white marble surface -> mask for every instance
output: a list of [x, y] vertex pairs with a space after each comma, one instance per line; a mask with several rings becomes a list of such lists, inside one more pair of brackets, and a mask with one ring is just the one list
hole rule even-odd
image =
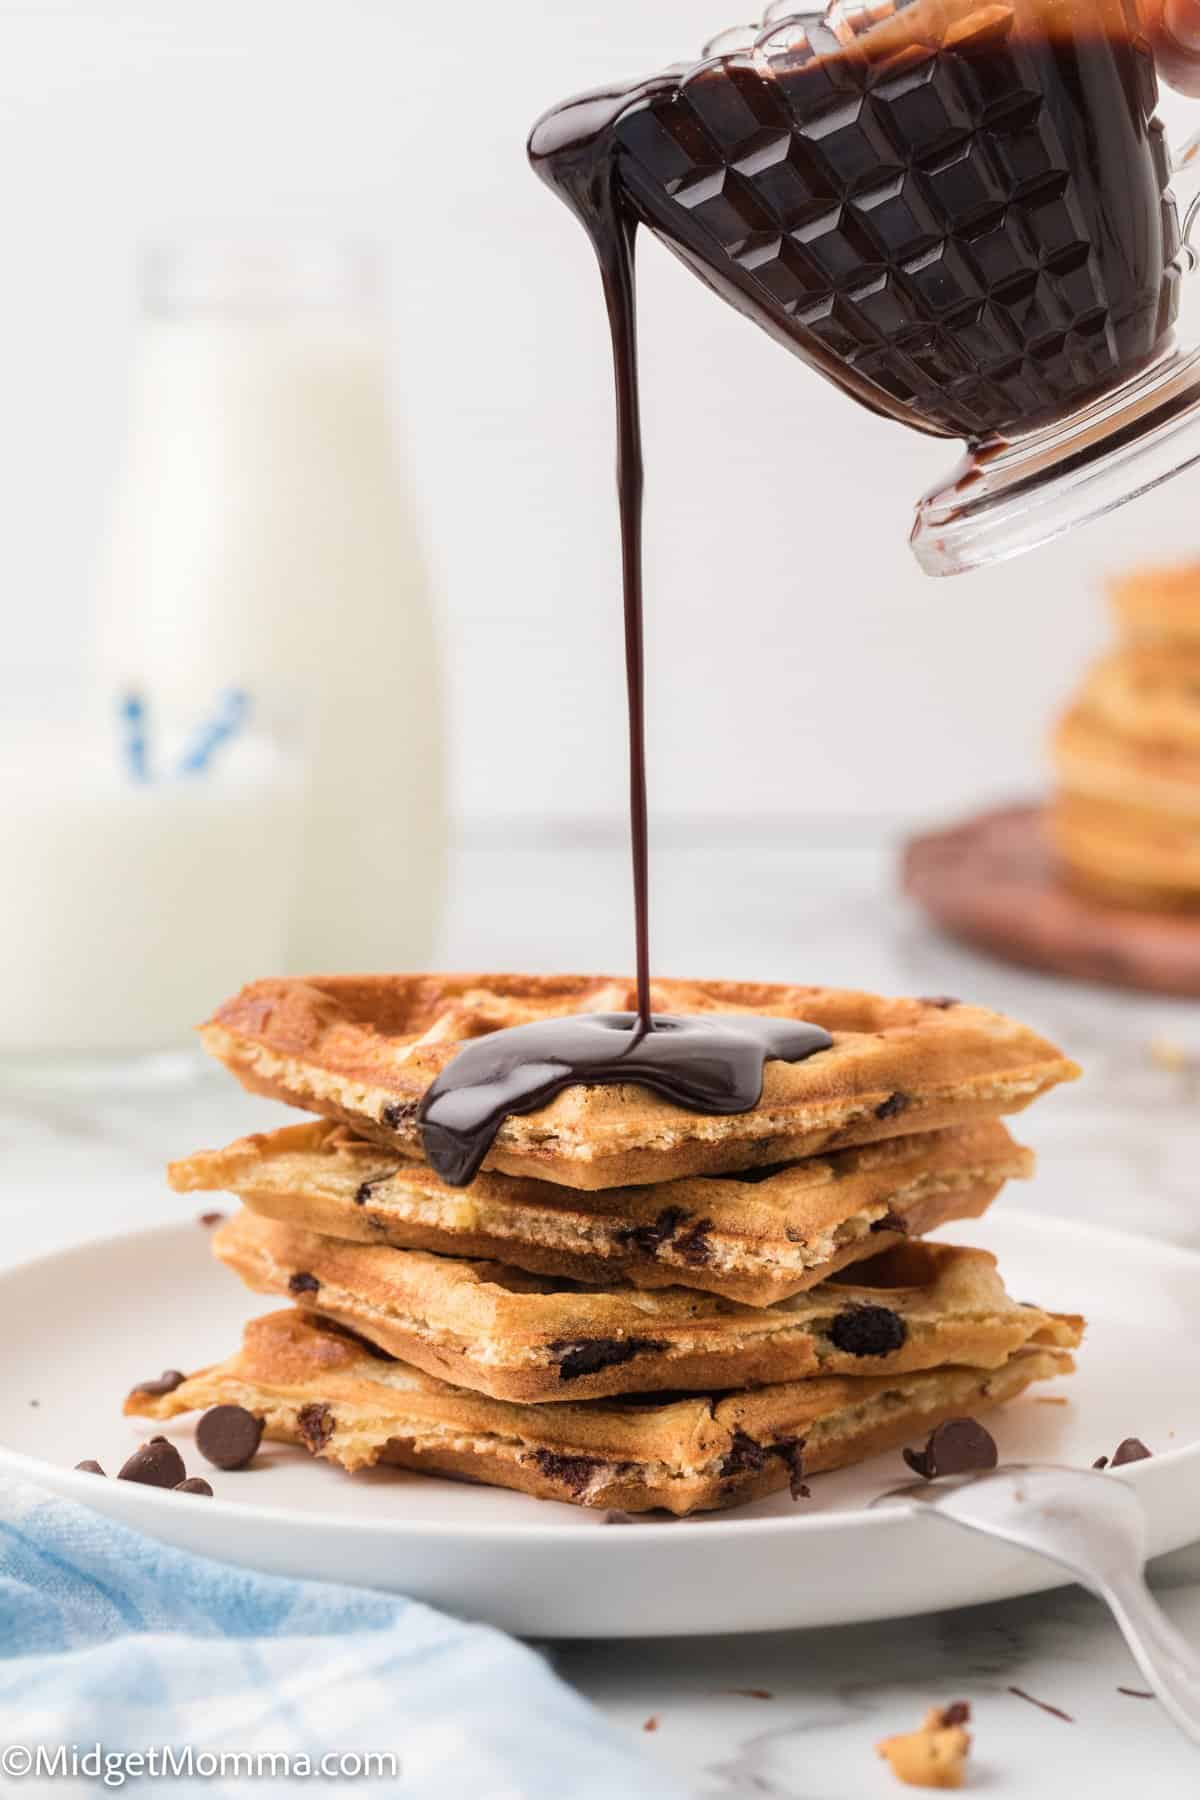
[[[1143, 1685], [1099, 1608], [1076, 1590], [1041, 1599], [830, 1633], [561, 1646], [552, 1651], [559, 1670], [632, 1732], [644, 1733], [646, 1753], [680, 1769], [707, 1800], [759, 1795], [824, 1800], [862, 1800], [899, 1791], [872, 1749], [880, 1735], [914, 1727], [928, 1704], [968, 1697], [977, 1715], [973, 1786], [1002, 1800], [1058, 1800], [1068, 1782], [1104, 1796], [1139, 1780], [1156, 1799], [1200, 1793], [1200, 1756], [1181, 1741], [1152, 1702], [1119, 1694], [1118, 1687]], [[1011, 1190], [1003, 1204], [1042, 1207], [1200, 1247], [1200, 1203], [1194, 1169], [1200, 1138], [1200, 1008], [1063, 985], [994, 964], [938, 939], [891, 892], [891, 855], [877, 847], [691, 848], [665, 845], [654, 860], [656, 964], [666, 972], [812, 981], [898, 992], [949, 992], [999, 1006], [1047, 1029], [1085, 1065], [1086, 1080], [1051, 1097], [1022, 1122], [1022, 1134], [1041, 1154], [1039, 1178]], [[1, 1258], [15, 1261], [78, 1239], [195, 1212], [194, 1202], [168, 1194], [160, 1171], [168, 1156], [268, 1124], [279, 1111], [188, 1061], [152, 1082], [0, 1073]], [[459, 854], [444, 957], [456, 967], [609, 968], [627, 967], [629, 930], [624, 857], [617, 849], [578, 847], [560, 853], [481, 846]], [[1200, 1642], [1200, 1547], [1165, 1560], [1154, 1575], [1175, 1621]], [[1013, 1685], [1074, 1715], [1071, 1725], [1011, 1694]], [[735, 1694], [749, 1688], [766, 1690], [769, 1700]]]

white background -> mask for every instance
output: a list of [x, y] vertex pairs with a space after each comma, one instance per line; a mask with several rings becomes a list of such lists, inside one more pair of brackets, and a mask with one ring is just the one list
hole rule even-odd
[[[573, 90], [691, 55], [724, 20], [698, 0], [517, 0], [415, 5], [412, 0], [32, 0], [0, 5], [0, 153], [6, 329], [0, 339], [0, 585], [6, 622], [1, 692], [73, 684], [86, 656], [91, 569], [121, 439], [136, 318], [135, 250], [144, 240], [236, 228], [364, 234], [382, 239], [392, 258], [395, 384], [440, 580], [454, 720], [458, 813], [474, 831], [575, 822], [600, 832], [623, 816], [621, 674], [607, 354], [599, 296], [584, 235], [525, 167], [524, 134], [542, 108]], [[955, 583], [921, 577], [905, 546], [912, 504], [957, 453], [864, 413], [721, 305], [652, 242], [643, 252], [643, 329], [649, 469], [653, 804], [660, 817], [691, 827], [775, 831], [816, 812], [869, 823], [924, 816], [1037, 783], [1046, 718], [1105, 629], [1098, 589], [1105, 569], [1198, 544], [1200, 483], [1188, 475], [1062, 546]], [[1189, 106], [1168, 96], [1167, 118], [1185, 130]]]

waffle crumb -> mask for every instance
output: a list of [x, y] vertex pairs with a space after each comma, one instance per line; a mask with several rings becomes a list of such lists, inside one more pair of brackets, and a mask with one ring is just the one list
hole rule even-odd
[[971, 1713], [967, 1702], [956, 1702], [946, 1708], [931, 1708], [919, 1730], [885, 1739], [877, 1745], [878, 1754], [886, 1760], [897, 1779], [906, 1785], [944, 1789], [962, 1787], [965, 1778], [966, 1764], [972, 1740], [965, 1727]]

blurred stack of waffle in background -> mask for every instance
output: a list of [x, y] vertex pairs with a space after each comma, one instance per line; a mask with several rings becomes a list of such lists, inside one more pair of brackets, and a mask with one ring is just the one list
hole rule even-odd
[[1066, 881], [1077, 890], [1112, 904], [1167, 911], [1200, 910], [1200, 564], [1139, 571], [1115, 582], [1110, 590], [1120, 641], [1088, 671], [1082, 687], [1056, 725], [1052, 746], [1059, 787], [1046, 816], [1050, 837]]
[[[996, 1406], [1039, 1380], [1070, 1372], [1083, 1321], [1010, 1298], [987, 1251], [922, 1241], [935, 1226], [982, 1215], [1009, 1178], [1028, 1176], [1033, 1162], [1001, 1120], [1079, 1071], [1053, 1046], [1016, 1022], [947, 997], [895, 1001], [836, 989], [655, 982], [655, 1015], [755, 1012], [807, 1020], [829, 1034], [828, 1044], [802, 1062], [767, 1061], [761, 1100], [751, 1111], [718, 1116], [688, 1112], [636, 1084], [571, 1087], [538, 1110], [504, 1118], [481, 1170], [467, 1186], [450, 1185], [426, 1160], [419, 1105], [430, 1084], [466, 1044], [494, 1030], [581, 1012], [626, 1013], [634, 996], [625, 982], [540, 976], [390, 977], [258, 982], [223, 1007], [204, 1030], [205, 1044], [248, 1088], [324, 1116], [188, 1157], [170, 1169], [177, 1191], [231, 1190], [244, 1205], [214, 1236], [214, 1253], [253, 1290], [292, 1305], [249, 1324], [242, 1346], [218, 1366], [131, 1394], [126, 1411], [160, 1419], [213, 1406], [243, 1407], [278, 1437], [351, 1471], [383, 1463], [465, 1478], [554, 1499], [633, 1512], [728, 1507], [785, 1488], [807, 1495], [806, 1476], [919, 1442], [945, 1421]], [[972, 1423], [967, 1444], [991, 1443]]]

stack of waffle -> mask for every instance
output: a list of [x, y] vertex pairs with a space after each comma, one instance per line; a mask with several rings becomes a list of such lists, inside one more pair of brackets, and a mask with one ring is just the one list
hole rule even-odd
[[638, 1087], [573, 1087], [539, 1111], [504, 1120], [482, 1172], [468, 1188], [449, 1188], [423, 1159], [417, 1106], [429, 1085], [466, 1041], [498, 1028], [571, 1013], [629, 1010], [627, 985], [578, 977], [390, 977], [258, 982], [223, 1007], [204, 1030], [205, 1045], [248, 1087], [319, 1116], [175, 1163], [170, 1178], [178, 1191], [232, 1190], [244, 1207], [214, 1234], [214, 1252], [253, 1289], [293, 1303], [249, 1325], [239, 1352], [164, 1393], [135, 1389], [126, 1410], [153, 1419], [233, 1403], [265, 1419], [266, 1431], [353, 1471], [379, 1462], [461, 1477], [589, 1506], [682, 1513], [737, 1504], [926, 1436], [940, 1422], [999, 1404], [1042, 1378], [1069, 1372], [1082, 1321], [1010, 1300], [988, 1253], [922, 1240], [931, 1228], [983, 1213], [1008, 1179], [1030, 1174], [1031, 1158], [1000, 1121], [1078, 1070], [1035, 1033], [995, 1014], [946, 999], [890, 1000], [831, 989], [665, 982], [654, 985], [655, 1012], [747, 1011], [807, 1019], [832, 1033], [832, 1047], [799, 1064], [768, 1062], [761, 1101], [750, 1113], [715, 1118], [686, 1112]]
[[1200, 564], [1178, 569], [1142, 571], [1114, 585], [1113, 598], [1121, 640], [1117, 648], [1088, 672], [1083, 688], [1057, 725], [1052, 748], [1061, 786], [1048, 818], [1055, 846], [1070, 884], [1113, 903], [1160, 909], [1200, 909]]

